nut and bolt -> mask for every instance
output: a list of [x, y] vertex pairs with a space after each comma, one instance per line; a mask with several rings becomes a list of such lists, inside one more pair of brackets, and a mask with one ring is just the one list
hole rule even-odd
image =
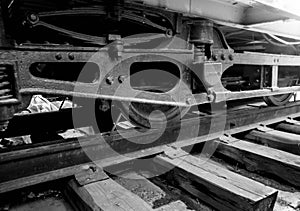
[[221, 59], [224, 60], [226, 59], [224, 54], [221, 54]]
[[[96, 172], [97, 171], [97, 167], [96, 167], [92, 165], [85, 165], [80, 168], [83, 168], [81, 169], [85, 171], [89, 171]], [[87, 178], [87, 180], [90, 180], [92, 178]]]
[[29, 20], [34, 23], [38, 21], [39, 19], [37, 15], [35, 14], [30, 14], [29, 16]]
[[165, 32], [167, 37], [169, 38], [173, 36], [173, 32], [172, 29], [167, 29], [166, 32]]
[[118, 79], [119, 83], [123, 83], [125, 81], [126, 77], [124, 74], [123, 76], [119, 76]]
[[114, 77], [113, 76], [109, 76], [106, 78], [106, 82], [108, 85], [112, 85], [114, 82]]
[[75, 58], [74, 54], [73, 53], [69, 53], [68, 56], [70, 60], [74, 60]]
[[186, 104], [191, 105], [193, 102], [192, 98], [190, 97], [189, 96], [186, 100]]
[[97, 172], [97, 167], [96, 166], [92, 166], [91, 164], [90, 169], [92, 172]]
[[212, 102], [214, 100], [214, 96], [211, 94], [210, 93], [207, 97], [208, 101]]
[[214, 54], [213, 53], [212, 58], [215, 62], [216, 61], [218, 60], [218, 55]]
[[62, 55], [59, 53], [58, 54], [57, 53], [55, 57], [57, 60], [61, 60], [62, 59]]

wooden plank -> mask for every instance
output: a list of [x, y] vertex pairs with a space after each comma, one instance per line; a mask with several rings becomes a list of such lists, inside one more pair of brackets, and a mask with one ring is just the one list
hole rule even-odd
[[65, 194], [69, 200], [77, 210], [90, 210], [94, 211], [98, 210], [111, 211], [122, 211], [126, 210], [131, 211], [148, 211], [153, 210], [147, 203], [140, 198], [111, 179], [109, 179], [93, 183], [80, 187], [74, 179], [73, 179], [68, 182]]
[[217, 140], [215, 141], [218, 145], [217, 152], [222, 154], [236, 161], [245, 165], [248, 170], [252, 171], [263, 172], [268, 174], [273, 175], [295, 186], [300, 187], [300, 167], [299, 156], [289, 153], [253, 143], [236, 139], [233, 141], [226, 143]]
[[179, 200], [175, 201], [174, 201], [168, 204], [163, 206], [156, 209], [156, 211], [188, 211], [192, 210], [190, 209], [181, 201], [177, 201]]
[[[133, 138], [131, 143], [117, 134], [108, 137], [104, 136], [105, 141], [98, 135], [77, 140], [76, 139], [32, 145], [19, 147], [14, 150], [0, 150], [0, 193], [9, 191], [40, 183], [70, 176], [77, 172], [76, 168], [81, 165], [91, 162], [85, 153], [91, 153], [96, 156], [92, 160], [104, 161], [108, 163], [117, 163], [123, 160], [119, 156], [131, 158], [125, 154], [137, 152], [133, 158], [144, 157], [149, 148], [153, 147], [153, 154], [157, 154], [164, 151], [164, 144], [172, 144], [178, 147], [184, 147], [220, 137], [220, 132], [215, 129], [211, 132], [210, 128], [222, 128], [217, 118], [212, 121], [213, 116], [207, 116], [200, 119], [200, 128], [196, 127], [199, 123], [199, 117], [183, 120], [181, 127], [175, 126], [170, 128], [157, 140], [157, 131], [152, 130], [139, 135], [134, 131], [129, 131], [125, 136]], [[235, 133], [257, 127], [258, 122], [264, 121], [264, 124], [272, 124], [284, 120], [287, 116], [294, 117], [299, 116], [300, 108], [300, 102], [296, 102], [285, 106], [277, 107], [271, 107], [260, 109], [249, 109], [249, 111], [236, 111], [227, 113], [225, 129], [227, 133]], [[150, 140], [156, 140], [154, 144], [147, 145], [133, 144], [145, 142], [145, 139]], [[181, 134], [179, 139], [177, 140], [179, 132]], [[277, 118], [273, 119], [275, 113]], [[210, 136], [206, 135], [210, 132]]]
[[279, 124], [274, 127], [276, 130], [280, 130], [281, 131], [295, 134], [300, 135], [300, 125], [287, 123], [281, 123]]
[[270, 147], [288, 152], [298, 155], [300, 155], [300, 147], [299, 149], [300, 141], [300, 135], [274, 130], [270, 128], [264, 128], [263, 131], [255, 130], [253, 130], [246, 135], [245, 138], [251, 141], [269, 146]]
[[277, 191], [262, 184], [232, 172], [222, 167], [211, 161], [205, 161], [190, 155], [183, 157], [172, 159], [163, 155], [155, 157], [155, 161], [162, 166], [169, 168], [174, 168], [174, 179], [178, 184], [182, 188], [218, 210], [226, 210], [230, 211], [235, 210], [261, 210], [259, 211], [268, 210], [273, 210], [277, 195]]
[[[260, 125], [258, 124], [266, 124], [264, 125], [273, 124], [285, 120], [288, 116], [292, 118], [299, 117], [300, 113], [300, 102], [295, 102], [297, 103], [292, 103], [285, 106], [273, 107], [268, 107], [256, 109], [250, 109], [234, 111], [227, 111], [227, 113], [221, 115], [226, 115], [226, 123], [224, 130], [221, 131], [224, 135], [224, 131], [229, 134], [232, 134], [245, 131], [250, 129], [254, 129]], [[172, 145], [176, 147], [183, 147], [200, 143], [206, 141], [218, 138], [220, 137], [220, 133], [217, 129], [223, 128], [222, 126], [223, 116], [209, 116], [204, 118], [200, 118], [200, 123], [201, 127], [196, 129], [199, 129], [198, 137], [191, 139], [187, 137], [183, 137], [182, 140], [178, 140], [174, 143]], [[199, 118], [196, 122], [190, 122], [189, 128], [190, 127], [193, 134], [194, 131], [193, 126], [199, 124]], [[203, 125], [211, 125], [208, 127]], [[208, 137], [207, 134], [211, 134]], [[276, 116], [276, 118], [273, 117]]]
[[13, 190], [18, 189], [37, 184], [55, 180], [71, 176], [76, 174], [82, 170], [86, 165], [92, 165], [96, 164], [104, 168], [110, 166], [119, 164], [124, 162], [128, 162], [132, 160], [153, 155], [162, 153], [166, 147], [164, 146], [157, 147], [148, 149], [141, 151], [126, 154], [108, 158], [101, 160], [93, 162], [87, 162], [80, 165], [76, 165], [68, 167], [42, 173], [38, 174], [35, 174], [31, 176], [18, 178], [13, 180], [10, 180], [6, 182], [0, 183], [0, 193], [8, 192]]

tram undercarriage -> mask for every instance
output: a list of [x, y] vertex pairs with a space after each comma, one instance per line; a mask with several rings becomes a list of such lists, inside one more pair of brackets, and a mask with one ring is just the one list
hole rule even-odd
[[[163, 112], [167, 120], [176, 120], [181, 117], [183, 108], [205, 104], [250, 98], [263, 97], [268, 105], [281, 105], [287, 103], [295, 92], [300, 91], [299, 81], [300, 75], [299, 36], [291, 31], [271, 30], [258, 24], [271, 23], [291, 18], [298, 19], [297, 15], [254, 0], [261, 8], [255, 11], [256, 5], [245, 1], [201, 1], [189, 0], [190, 8], [180, 6], [182, 1], [176, 1], [178, 5], [169, 1], [152, 1], [70, 0], [62, 2], [58, 0], [47, 1], [33, 0], [1, 0], [0, 35], [0, 91], [1, 127], [4, 131], [8, 123], [16, 112], [26, 108], [32, 95], [37, 94], [71, 97], [84, 105], [85, 99], [94, 99], [101, 115], [111, 112], [112, 105], [117, 105], [121, 112], [126, 113], [134, 124], [144, 127], [150, 127], [150, 121], [161, 121], [161, 114], [152, 114], [157, 110]], [[240, 18], [241, 13], [247, 11], [248, 19]], [[271, 16], [263, 15], [266, 10], [273, 12]], [[212, 6], [217, 10], [212, 13]], [[261, 9], [262, 4], [266, 7]]]

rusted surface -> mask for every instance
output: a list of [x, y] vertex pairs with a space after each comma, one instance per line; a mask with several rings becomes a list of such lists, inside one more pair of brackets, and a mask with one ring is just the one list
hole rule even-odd
[[[30, 12], [26, 13], [27, 5], [23, 5], [24, 19], [23, 26], [19, 26], [14, 29], [10, 26], [8, 32], [18, 40], [18, 30], [28, 30], [30, 41], [18, 43], [12, 50], [1, 50], [0, 55], [3, 63], [9, 63], [13, 61], [17, 64], [16, 72], [18, 76], [18, 86], [22, 95], [34, 94], [38, 93], [79, 97], [108, 99], [113, 100], [168, 105], [185, 106], [245, 98], [249, 98], [261, 96], [289, 93], [299, 90], [298, 85], [292, 88], [284, 89], [272, 86], [257, 87], [254, 92], [245, 91], [231, 92], [224, 88], [221, 81], [221, 76], [226, 69], [235, 64], [256, 65], [268, 65], [274, 68], [284, 65], [291, 66], [299, 66], [300, 56], [253, 53], [234, 53], [227, 43], [224, 35], [212, 24], [199, 24], [199, 20], [183, 17], [178, 13], [164, 10], [160, 8], [160, 4], [155, 4], [155, 10], [151, 7], [138, 5], [127, 2], [121, 6], [117, 3], [110, 5], [105, 1], [97, 3], [97, 10], [87, 3], [78, 4], [69, 0], [66, 5], [62, 4], [39, 5], [33, 0], [35, 7]], [[135, 38], [127, 38], [117, 34], [106, 33], [96, 36], [86, 33], [76, 32], [47, 22], [47, 18], [52, 17], [59, 18], [63, 17], [91, 15], [92, 17], [107, 16], [112, 12], [119, 21], [127, 20], [134, 21], [138, 24], [147, 25], [153, 32], [157, 32], [158, 37], [142, 36]], [[155, 93], [144, 90], [139, 93], [125, 82], [131, 77], [130, 70], [132, 64], [140, 62], [167, 62], [177, 66], [180, 70], [180, 80], [187, 85], [187, 90], [178, 85], [167, 93]], [[46, 44], [35, 40], [38, 36], [33, 29], [44, 27], [59, 34], [63, 33], [70, 40], [74, 39], [81, 43], [73, 46], [48, 42], [47, 38], [51, 38], [43, 34]], [[99, 69], [89, 73], [90, 80], [83, 82], [76, 78], [81, 73], [82, 65], [87, 62], [93, 63]], [[193, 90], [193, 83], [199, 79], [204, 83], [206, 90]], [[162, 39], [161, 47], [151, 46], [152, 41], [158, 38]], [[5, 19], [9, 24], [17, 13], [12, 12], [13, 14]], [[70, 3], [79, 6], [71, 10], [66, 8]], [[149, 46], [134, 47], [134, 45], [149, 42]], [[234, 11], [241, 5], [235, 6], [225, 4]], [[163, 20], [157, 22], [152, 17], [158, 17]], [[196, 79], [192, 79], [191, 71], [196, 75]], [[144, 16], [138, 14], [143, 10]], [[202, 36], [195, 36], [201, 32]], [[76, 65], [79, 70], [74, 70]], [[263, 91], [258, 88], [265, 88]]]

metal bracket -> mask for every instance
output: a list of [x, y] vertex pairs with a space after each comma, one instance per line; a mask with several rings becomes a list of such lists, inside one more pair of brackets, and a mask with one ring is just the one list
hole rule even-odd
[[75, 176], [76, 181], [82, 186], [99, 181], [103, 181], [104, 180], [109, 179], [109, 177], [103, 170], [103, 169], [93, 164], [89, 164], [91, 165], [86, 165], [82, 166], [82, 168]]
[[291, 118], [287, 118], [285, 121], [285, 122], [296, 125], [300, 125], [300, 122]]
[[219, 137], [219, 141], [226, 144], [229, 144], [240, 141], [240, 140], [235, 138], [228, 134], [224, 134], [224, 135]]
[[165, 150], [164, 153], [168, 158], [173, 159], [179, 158], [182, 157], [189, 155], [190, 154], [180, 148], [174, 147], [175, 146], [170, 146], [169, 149]]
[[278, 89], [278, 75], [279, 67], [277, 66], [272, 66], [272, 76], [270, 77], [272, 77], [271, 81], [272, 79], [271, 84], [272, 82], [271, 89], [273, 91], [279, 90]]
[[258, 130], [262, 132], [268, 132], [273, 131], [275, 130], [264, 125], [260, 125], [260, 126], [256, 128]]

